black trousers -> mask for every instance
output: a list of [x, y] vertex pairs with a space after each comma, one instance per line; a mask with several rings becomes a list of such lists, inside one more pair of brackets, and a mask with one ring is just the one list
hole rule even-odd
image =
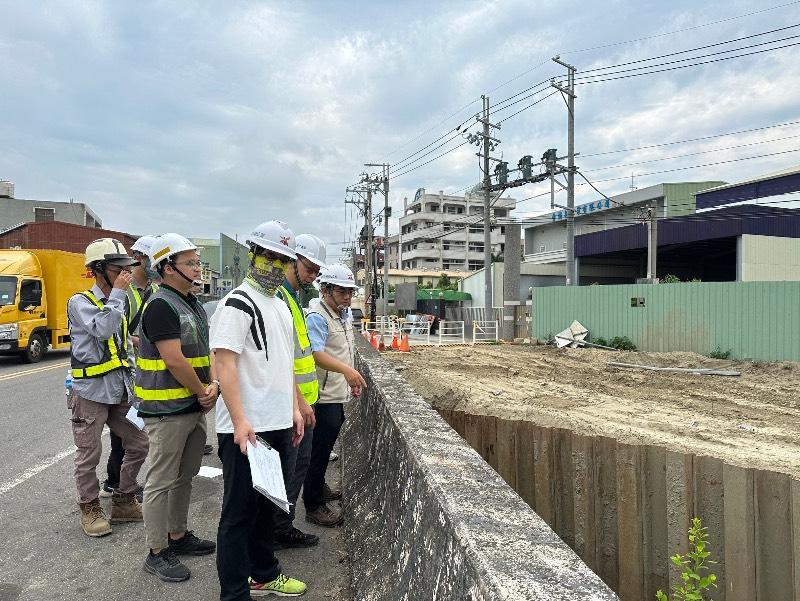
[[306, 511], [313, 511], [323, 504], [322, 497], [329, 457], [340, 432], [344, 419], [343, 403], [319, 403], [315, 404], [316, 424], [313, 437], [310, 462], [303, 487], [303, 499]]
[[[311, 454], [315, 428], [306, 427], [304, 436], [298, 448], [292, 447], [294, 458], [293, 462], [290, 457], [288, 463], [292, 470], [285, 480], [287, 499], [291, 504], [289, 515], [280, 510], [275, 513], [275, 533], [288, 533], [293, 526], [296, 510], [296, 504], [308, 470]], [[316, 403], [312, 408], [316, 407]]]
[[[274, 580], [281, 572], [280, 564], [273, 551], [274, 516], [280, 509], [253, 488], [248, 459], [234, 442], [232, 434], [218, 434], [218, 453], [222, 463], [224, 485], [223, 500], [217, 538], [217, 568], [221, 591], [219, 601], [250, 601], [248, 576], [261, 583]], [[289, 470], [286, 460], [290, 455], [292, 433], [291, 429], [257, 433], [280, 454], [284, 480]]]
[[125, 452], [123, 446], [122, 439], [112, 431], [110, 433], [110, 444], [111, 448], [107, 463], [107, 486], [115, 489], [119, 487], [120, 481], [120, 472]]

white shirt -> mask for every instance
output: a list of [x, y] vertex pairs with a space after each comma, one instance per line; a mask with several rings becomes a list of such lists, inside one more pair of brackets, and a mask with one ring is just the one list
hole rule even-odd
[[[290, 310], [284, 302], [275, 297], [267, 297], [245, 282], [226, 295], [217, 307], [210, 324], [210, 349], [227, 349], [239, 354], [238, 373], [241, 400], [245, 415], [255, 432], [273, 431], [293, 427], [294, 373], [293, 366], [294, 352], [293, 323]], [[224, 389], [222, 397], [216, 405], [216, 432], [221, 433], [233, 433], [233, 425], [224, 398]], [[258, 317], [259, 311], [262, 318], [260, 323]], [[246, 294], [250, 301], [240, 293]]]

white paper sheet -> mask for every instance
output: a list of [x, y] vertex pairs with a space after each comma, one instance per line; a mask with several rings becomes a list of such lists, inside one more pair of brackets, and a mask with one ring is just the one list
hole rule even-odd
[[247, 441], [247, 454], [250, 466], [253, 486], [256, 490], [265, 496], [286, 513], [290, 513], [290, 504], [287, 499], [279, 453], [258, 439], [255, 446]]
[[209, 478], [213, 478], [222, 475], [223, 471], [219, 468], [208, 466], [201, 466], [199, 471], [198, 476]]
[[138, 416], [138, 412], [137, 407], [131, 406], [128, 411], [126, 415], [126, 419], [136, 427], [140, 430], [144, 430], [145, 425], [143, 419]]

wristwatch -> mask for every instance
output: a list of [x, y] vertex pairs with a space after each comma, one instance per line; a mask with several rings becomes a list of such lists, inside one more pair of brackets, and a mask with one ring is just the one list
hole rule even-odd
[[212, 380], [211, 380], [210, 384], [216, 384], [219, 390], [220, 386], [220, 383], [218, 379], [214, 379]]

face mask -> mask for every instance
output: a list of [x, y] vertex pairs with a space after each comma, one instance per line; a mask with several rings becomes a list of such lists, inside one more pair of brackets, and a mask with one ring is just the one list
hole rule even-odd
[[254, 256], [251, 256], [251, 265], [246, 275], [246, 280], [263, 294], [270, 297], [274, 296], [278, 288], [285, 280], [288, 263], [275, 259], [268, 259], [262, 255]]

